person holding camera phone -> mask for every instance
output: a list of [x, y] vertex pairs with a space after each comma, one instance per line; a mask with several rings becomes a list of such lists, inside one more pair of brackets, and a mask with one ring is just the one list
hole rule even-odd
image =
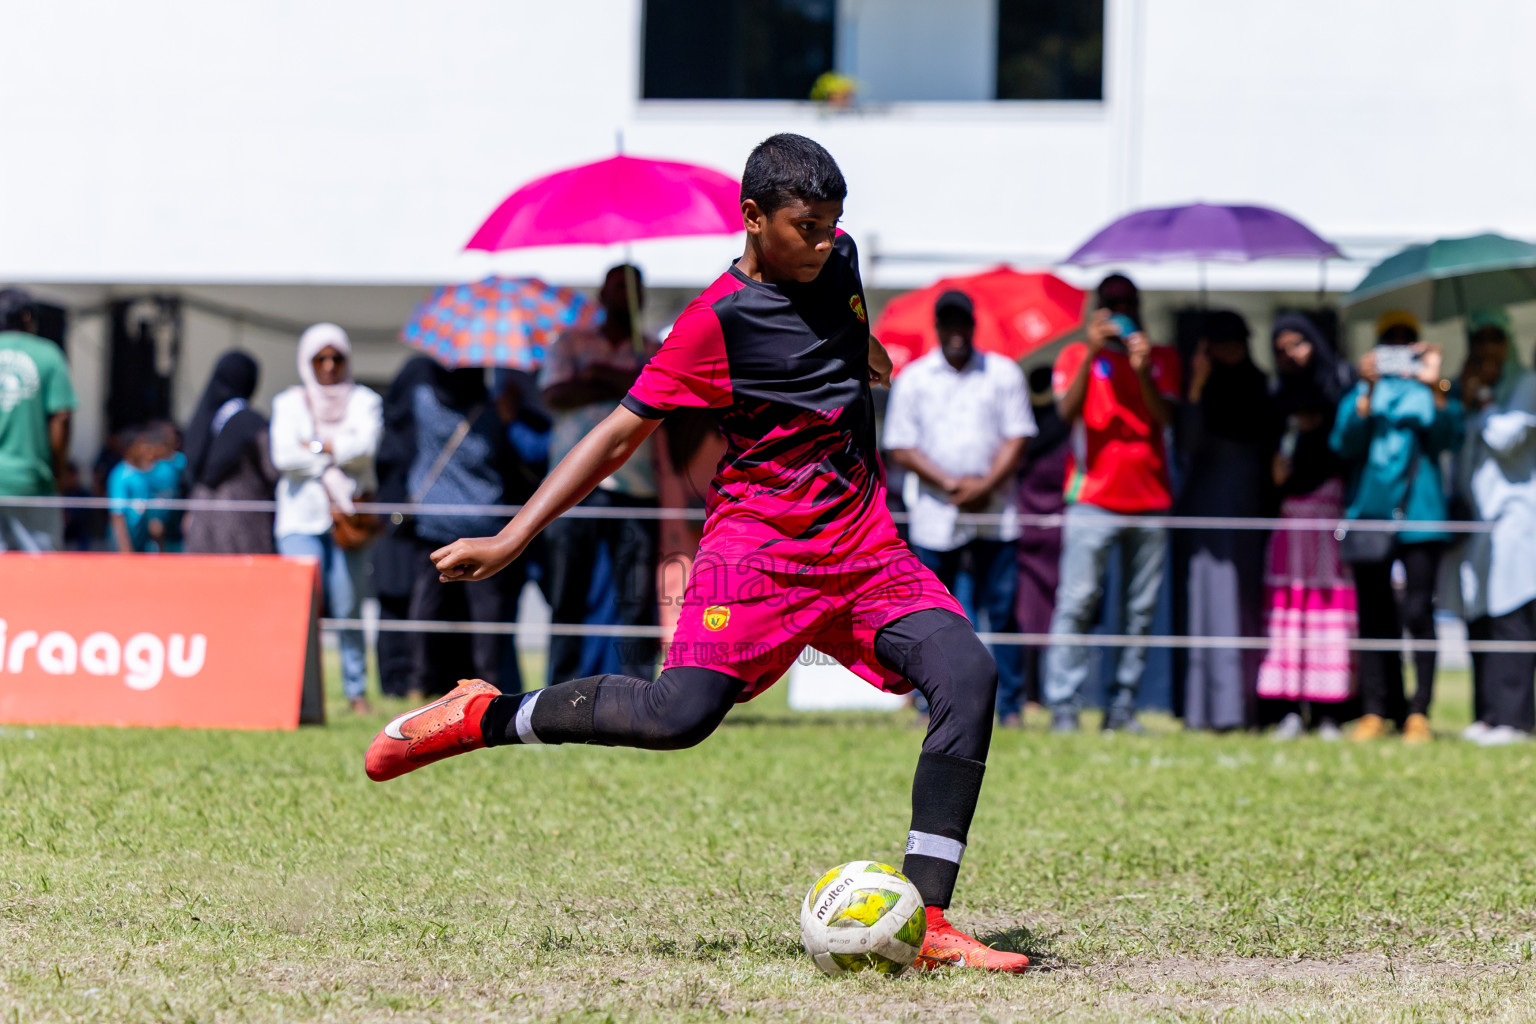
[[[1181, 370], [1176, 350], [1152, 344], [1140, 322], [1139, 294], [1130, 280], [1119, 274], [1107, 277], [1098, 288], [1099, 307], [1086, 324], [1086, 341], [1066, 345], [1055, 362], [1052, 385], [1061, 419], [1071, 425], [1071, 452], [1067, 468], [1060, 578], [1050, 632], [1055, 636], [1083, 634], [1094, 625], [1110, 553], [1119, 542], [1123, 565], [1124, 633], [1145, 636], [1150, 628], [1165, 567], [1168, 542], [1167, 529], [1124, 522], [1127, 516], [1167, 513], [1172, 502], [1163, 434], [1173, 421], [1179, 398]], [[1053, 642], [1047, 661], [1044, 696], [1053, 711], [1052, 731], [1077, 732], [1079, 694], [1089, 672], [1088, 651], [1079, 641]], [[1135, 714], [1136, 696], [1145, 664], [1146, 647], [1122, 648], [1104, 722], [1104, 730], [1143, 731]]]
[[[1376, 322], [1378, 345], [1360, 359], [1360, 381], [1341, 401], [1329, 443], [1350, 470], [1346, 519], [1430, 522], [1447, 519], [1447, 503], [1439, 467], [1440, 454], [1460, 448], [1464, 434], [1463, 409], [1443, 374], [1440, 347], [1420, 342], [1418, 318], [1401, 310], [1384, 313]], [[1415, 640], [1434, 641], [1434, 594], [1439, 563], [1450, 535], [1440, 531], [1407, 529], [1394, 533], [1346, 530], [1341, 537], [1341, 557], [1353, 566], [1357, 595], [1361, 638], [1398, 639], [1405, 628]], [[1398, 725], [1406, 742], [1424, 742], [1432, 738], [1426, 717], [1433, 694], [1436, 653], [1431, 649], [1414, 652], [1416, 689], [1411, 701], [1405, 698], [1402, 662], [1396, 651], [1361, 651], [1359, 659], [1359, 684], [1363, 713], [1351, 738], [1364, 741], [1385, 735], [1389, 721]], [[1393, 562], [1402, 562], [1407, 579], [1400, 607], [1392, 587]]]

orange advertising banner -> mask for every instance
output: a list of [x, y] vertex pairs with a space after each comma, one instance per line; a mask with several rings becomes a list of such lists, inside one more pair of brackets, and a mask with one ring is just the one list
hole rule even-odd
[[103, 553], [0, 554], [0, 722], [264, 729], [293, 729], [300, 723], [302, 701], [309, 721], [319, 715], [318, 568], [312, 561], [294, 561], [277, 556], [129, 555]]

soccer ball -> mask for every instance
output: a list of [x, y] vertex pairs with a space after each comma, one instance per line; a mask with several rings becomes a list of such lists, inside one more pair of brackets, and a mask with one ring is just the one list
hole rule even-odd
[[875, 861], [859, 860], [836, 867], [819, 878], [806, 894], [801, 911], [802, 944], [818, 968], [831, 977], [849, 972], [872, 971], [893, 976], [903, 973], [921, 951], [927, 925], [923, 899], [915, 886], [895, 868]]

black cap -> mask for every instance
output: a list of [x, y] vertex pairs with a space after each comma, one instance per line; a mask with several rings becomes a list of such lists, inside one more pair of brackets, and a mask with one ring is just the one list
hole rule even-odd
[[973, 302], [967, 294], [958, 290], [948, 290], [941, 294], [935, 302], [934, 313], [936, 319], [942, 319], [951, 316], [961, 316], [973, 323], [975, 319]]

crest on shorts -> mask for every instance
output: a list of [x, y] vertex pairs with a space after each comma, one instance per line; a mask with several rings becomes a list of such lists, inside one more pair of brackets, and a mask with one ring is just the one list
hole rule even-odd
[[706, 607], [703, 614], [703, 624], [709, 631], [718, 631], [723, 629], [728, 625], [730, 617], [730, 608], [719, 605]]
[[867, 317], [861, 295], [855, 294], [850, 297], [849, 304], [852, 311], [860, 322], [867, 322]]

